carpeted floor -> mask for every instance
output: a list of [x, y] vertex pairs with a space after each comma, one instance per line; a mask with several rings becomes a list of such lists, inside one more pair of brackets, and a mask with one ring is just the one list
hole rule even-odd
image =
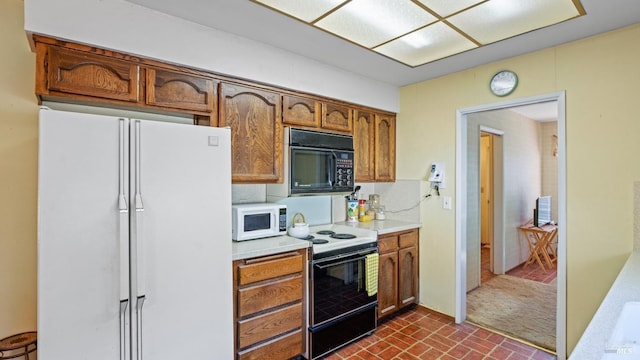
[[547, 284], [507, 275], [498, 275], [467, 294], [467, 320], [477, 324], [529, 342], [555, 352], [556, 332], [556, 283]]

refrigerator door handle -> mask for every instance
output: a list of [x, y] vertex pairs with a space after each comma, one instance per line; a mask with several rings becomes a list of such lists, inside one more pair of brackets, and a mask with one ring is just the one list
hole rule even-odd
[[134, 199], [135, 213], [135, 234], [136, 262], [137, 278], [136, 282], [137, 294], [139, 296], [146, 296], [145, 281], [145, 269], [143, 241], [144, 241], [144, 233], [143, 218], [144, 207], [141, 194], [140, 180], [141, 172], [141, 139], [140, 120], [134, 120], [134, 136], [135, 162], [134, 167], [135, 177], [134, 181], [135, 187], [135, 195]]
[[119, 215], [119, 234], [120, 256], [120, 300], [124, 301], [129, 299], [129, 212], [125, 192], [127, 183], [126, 178], [126, 167], [127, 163], [126, 150], [127, 139], [125, 131], [126, 119], [120, 118], [119, 121], [119, 193], [118, 197]]
[[137, 298], [136, 312], [137, 322], [136, 320], [137, 332], [136, 330], [137, 338], [137, 343], [136, 360], [142, 360], [142, 311], [144, 303], [146, 297], [144, 295]]
[[136, 211], [144, 211], [144, 206], [142, 200], [140, 185], [141, 184], [140, 177], [141, 162], [140, 147], [141, 142], [140, 141], [141, 136], [140, 131], [140, 120], [135, 120], [135, 183], [135, 207]]
[[127, 320], [127, 309], [129, 300], [122, 300], [120, 303], [120, 360], [129, 360], [129, 351], [127, 351], [127, 347], [129, 336], [128, 328], [126, 318]]
[[120, 212], [128, 212], [128, 206], [125, 194], [126, 182], [125, 178], [127, 173], [125, 172], [126, 166], [126, 144], [125, 123], [127, 120], [121, 117], [119, 120], [119, 189], [118, 204]]

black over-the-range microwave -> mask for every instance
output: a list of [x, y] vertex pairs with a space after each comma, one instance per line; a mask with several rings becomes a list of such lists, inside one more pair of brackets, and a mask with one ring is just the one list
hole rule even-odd
[[268, 185], [268, 194], [284, 196], [311, 195], [345, 193], [352, 192], [354, 187], [354, 155], [353, 136], [291, 128], [285, 128], [285, 160], [286, 170], [285, 181], [280, 185]]

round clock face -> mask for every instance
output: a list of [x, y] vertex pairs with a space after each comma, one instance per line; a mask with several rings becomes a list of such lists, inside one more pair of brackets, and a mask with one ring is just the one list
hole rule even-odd
[[504, 96], [508, 95], [514, 91], [518, 83], [517, 75], [513, 72], [508, 70], [504, 70], [495, 74], [492, 78], [490, 82], [490, 88], [493, 94], [500, 96]]

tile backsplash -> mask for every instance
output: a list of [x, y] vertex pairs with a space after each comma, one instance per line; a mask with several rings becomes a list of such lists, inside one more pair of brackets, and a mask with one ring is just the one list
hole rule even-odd
[[[398, 180], [394, 183], [358, 183], [361, 187], [359, 194], [361, 199], [368, 199], [370, 194], [379, 194], [381, 203], [385, 208], [386, 219], [402, 220], [417, 223], [421, 223], [420, 208], [419, 204], [422, 198], [421, 180]], [[287, 226], [291, 226], [291, 220], [294, 214], [299, 212], [303, 214], [310, 225], [318, 225], [346, 221], [346, 204], [345, 195], [326, 196], [305, 196], [284, 198], [276, 202], [287, 204]], [[236, 204], [245, 203], [262, 203], [267, 202], [266, 185], [262, 184], [233, 184], [232, 189], [232, 203]]]

